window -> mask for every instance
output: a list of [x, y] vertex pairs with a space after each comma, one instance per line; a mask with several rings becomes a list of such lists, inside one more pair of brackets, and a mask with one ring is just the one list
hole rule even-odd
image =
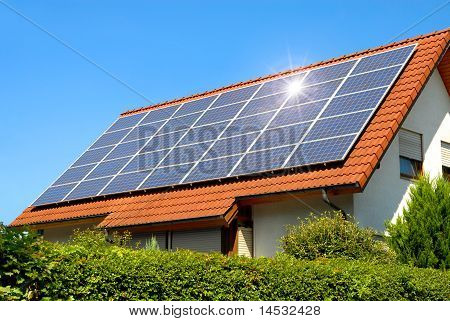
[[423, 159], [422, 152], [422, 135], [405, 129], [401, 129], [399, 133], [400, 167], [400, 176], [404, 178], [411, 179], [417, 178], [421, 174], [422, 170], [422, 163]]
[[442, 164], [442, 168], [443, 176], [450, 180], [450, 143], [444, 142], [442, 140], [441, 145], [441, 152]]

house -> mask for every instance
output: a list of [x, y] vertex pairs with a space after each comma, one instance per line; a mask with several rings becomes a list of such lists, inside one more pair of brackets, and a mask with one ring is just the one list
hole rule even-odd
[[[408, 190], [417, 174], [424, 170], [432, 175], [450, 174], [450, 54], [448, 50], [450, 39], [450, 28], [372, 49], [222, 88], [208, 92], [123, 113], [115, 124], [90, 148], [98, 153], [88, 151], [37, 200], [12, 222], [13, 227], [28, 225], [42, 233], [45, 240], [66, 241], [74, 229], [95, 226], [109, 232], [129, 230], [136, 241], [155, 236], [161, 248], [168, 249], [186, 248], [201, 251], [219, 251], [226, 254], [234, 253], [250, 256], [272, 256], [278, 249], [278, 240], [285, 232], [286, 226], [311, 213], [337, 209], [353, 216], [361, 225], [371, 227], [383, 234], [385, 220], [390, 220], [400, 213], [406, 202]], [[396, 51], [403, 48], [410, 50], [389, 85], [385, 86], [381, 97], [361, 121], [355, 117], [368, 101], [342, 99], [339, 108], [345, 105], [352, 117], [316, 130], [319, 136], [330, 131], [342, 132], [353, 126], [357, 134], [350, 135], [353, 141], [345, 143], [342, 139], [328, 145], [318, 144], [303, 153], [304, 166], [265, 171], [271, 167], [253, 168], [253, 175], [236, 175], [216, 174], [227, 166], [220, 163], [211, 176], [201, 172], [198, 180], [186, 181], [194, 167], [183, 171], [181, 165], [175, 168], [181, 172], [167, 172], [156, 176], [155, 168], [148, 170], [147, 164], [155, 159], [141, 159], [134, 175], [127, 176], [117, 172], [131, 164], [134, 160], [111, 162], [101, 165], [112, 154], [122, 155], [131, 149], [139, 150], [136, 155], [142, 154], [141, 148], [158, 134], [150, 127], [145, 132], [135, 133], [145, 114], [157, 117], [153, 120], [164, 128], [170, 121], [161, 115], [173, 109], [189, 115], [189, 108], [199, 108], [202, 118], [211, 104], [233, 90], [234, 97], [245, 94], [244, 89], [254, 86], [259, 88], [274, 87], [277, 80], [302, 75], [301, 82], [291, 82], [301, 90], [310, 72], [323, 77], [323, 83], [331, 84], [333, 78], [345, 78], [329, 94], [318, 113], [322, 115], [349, 79], [356, 80], [351, 74], [361, 61], [371, 61], [366, 66], [364, 83], [353, 82], [352, 86], [362, 86], [359, 90], [365, 92], [366, 82], [385, 80], [386, 74], [375, 76], [377, 64], [372, 57]], [[252, 93], [243, 104], [228, 104], [226, 108], [216, 108], [207, 115], [220, 118], [231, 113], [231, 121], [237, 121], [238, 114], [231, 112], [232, 108], [244, 108], [258, 94]], [[102, 173], [116, 173], [106, 179], [74, 179], [84, 169], [83, 177], [90, 177], [102, 167]], [[184, 117], [177, 126], [187, 125], [182, 134], [173, 138], [179, 142], [194, 126]], [[137, 135], [133, 145], [125, 143], [123, 136], [117, 137], [122, 128], [128, 128], [128, 135]], [[210, 144], [206, 151], [202, 150], [194, 159], [195, 167], [211, 148]], [[349, 66], [345, 76], [332, 75], [336, 68], [344, 69]], [[80, 160], [90, 159], [98, 164], [77, 166]], [[285, 120], [292, 122], [298, 115], [291, 109]], [[280, 106], [271, 117], [272, 122], [284, 109]], [[155, 156], [156, 147], [150, 147], [144, 153]], [[395, 53], [382, 61], [390, 66]], [[186, 157], [186, 152], [178, 155], [178, 164]], [[308, 133], [321, 121], [316, 118]], [[255, 160], [247, 164], [250, 168], [259, 163]], [[168, 152], [173, 154], [175, 148], [173, 143]], [[113, 147], [93, 148], [108, 145], [109, 140]], [[238, 148], [249, 142], [241, 140]], [[139, 182], [132, 182], [136, 176], [141, 177]], [[315, 92], [323, 96], [326, 89]], [[268, 128], [268, 122], [257, 137]], [[220, 128], [221, 136], [228, 127]], [[202, 110], [199, 101], [206, 102]], [[127, 191], [124, 184], [131, 184]], [[165, 155], [158, 164], [164, 163]], [[257, 127], [258, 123], [248, 122]]]

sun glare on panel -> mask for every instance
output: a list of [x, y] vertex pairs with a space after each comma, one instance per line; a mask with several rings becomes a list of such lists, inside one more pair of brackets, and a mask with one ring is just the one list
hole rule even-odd
[[302, 90], [303, 86], [301, 81], [294, 81], [288, 84], [288, 92], [290, 96], [298, 95]]

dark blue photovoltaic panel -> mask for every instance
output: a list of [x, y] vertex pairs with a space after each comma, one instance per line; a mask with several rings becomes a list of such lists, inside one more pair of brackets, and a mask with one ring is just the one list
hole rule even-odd
[[274, 112], [270, 112], [268, 113], [251, 116], [244, 118], [239, 118], [233, 121], [223, 134], [222, 137], [228, 137], [251, 132], [256, 131], [262, 130], [274, 115]]
[[94, 180], [84, 181], [79, 184], [64, 200], [71, 200], [95, 196], [102, 190], [111, 179], [113, 177], [106, 177], [104, 178], [96, 179]]
[[335, 97], [330, 103], [320, 117], [327, 117], [332, 116], [369, 109], [374, 109], [378, 104], [380, 100], [386, 92], [386, 88], [380, 88], [372, 90], [361, 92], [355, 94], [351, 94], [343, 96]]
[[183, 135], [187, 134], [186, 133], [185, 131], [180, 131], [162, 135], [154, 136], [142, 150], [141, 153], [144, 153], [159, 150], [170, 148], [176, 145]]
[[382, 68], [400, 64], [403, 64], [415, 47], [414, 45], [405, 47], [395, 50], [390, 51], [376, 55], [373, 55], [368, 57], [362, 58], [358, 65], [355, 68], [351, 74], [356, 74]]
[[126, 157], [128, 158], [123, 158], [115, 160], [103, 162], [98, 165], [88, 176], [86, 179], [91, 179], [115, 175], [124, 167], [131, 158], [132, 157]]
[[349, 77], [340, 89], [337, 95], [341, 95], [364, 90], [390, 85], [390, 84], [397, 74], [401, 67], [401, 66], [390, 67], [390, 68], [359, 75]]
[[182, 106], [176, 113], [174, 117], [182, 116], [184, 115], [202, 111], [206, 109], [216, 98], [218, 96], [211, 96], [205, 98], [185, 103]]
[[287, 91], [290, 83], [295, 82], [301, 81], [304, 77], [306, 73], [300, 73], [295, 75], [275, 80], [264, 83], [261, 88], [257, 93], [255, 96], [255, 98], [273, 94]]
[[55, 187], [51, 187], [46, 190], [33, 204], [35, 206], [47, 204], [54, 203], [61, 201], [76, 185], [77, 184], [71, 184], [67, 185], [64, 185]]
[[[154, 188], [238, 175], [254, 174], [285, 168], [342, 161], [366, 125], [414, 49], [410, 46], [370, 56], [312, 69], [247, 87], [225, 91], [216, 95], [162, 108], [157, 106], [151, 110], [120, 118], [33, 204], [38, 205], [91, 197], [142, 189]], [[297, 95], [288, 90], [293, 82], [299, 82], [303, 85]]]
[[159, 133], [160, 134], [183, 130], [190, 128], [201, 115], [201, 113], [194, 113], [196, 114], [192, 114], [175, 118], [173, 118], [166, 123], [162, 128]]
[[162, 122], [158, 122], [144, 125], [136, 127], [128, 134], [122, 142], [126, 142], [130, 141], [135, 140], [152, 137], [162, 126], [164, 123], [164, 121], [160, 121]]
[[311, 122], [294, 125], [269, 130], [265, 130], [252, 147], [251, 151], [253, 151], [271, 148], [279, 146], [289, 145], [298, 143], [305, 133], [311, 124]]
[[110, 147], [106, 147], [93, 150], [90, 150], [84, 153], [72, 166], [72, 167], [94, 163], [101, 161], [114, 147], [115, 146], [108, 146]]
[[81, 180], [94, 168], [95, 164], [73, 168], [69, 168], [53, 185], [58, 185], [70, 183], [75, 182], [77, 182]]
[[307, 87], [302, 88], [298, 95], [291, 96], [286, 103], [284, 107], [292, 106], [305, 103], [323, 99], [331, 97], [337, 89], [340, 84], [343, 80], [337, 80], [331, 81], [326, 83], [314, 85]]
[[245, 102], [235, 104], [216, 108], [206, 111], [196, 124], [196, 126], [199, 126], [223, 121], [232, 119], [241, 109]]
[[291, 152], [294, 148], [294, 146], [286, 146], [262, 151], [254, 152], [246, 154], [240, 163], [231, 175], [239, 175], [256, 173], [264, 171], [273, 170], [281, 168], [286, 159]]
[[142, 172], [137, 172], [126, 174], [116, 176], [107, 186], [102, 192], [101, 195], [104, 195], [118, 193], [126, 191], [130, 191], [135, 190], [150, 173], [150, 171], [140, 171]]
[[159, 121], [166, 120], [172, 116], [180, 106], [181, 105], [176, 105], [172, 106], [150, 110], [147, 116], [141, 121], [140, 125], [151, 123]]
[[257, 114], [268, 111], [273, 110], [279, 109], [288, 97], [287, 93], [283, 93], [252, 100], [246, 105], [238, 117], [242, 117]]
[[314, 140], [344, 135], [355, 133], [358, 133], [364, 125], [372, 112], [371, 110], [361, 112], [349, 114], [342, 116], [338, 116], [331, 118], [320, 119], [315, 123], [305, 139], [305, 141], [309, 141]]
[[196, 143], [204, 142], [216, 139], [222, 132], [227, 126], [229, 122], [228, 121], [221, 123], [217, 124], [191, 128], [179, 143], [178, 145], [184, 145]]
[[354, 60], [339, 64], [321, 68], [312, 71], [307, 75], [301, 85], [310, 85], [328, 81], [344, 77], [348, 74], [353, 66], [357, 62]]
[[244, 153], [257, 137], [258, 133], [252, 133], [254, 134], [241, 135], [223, 139], [217, 140], [212, 147], [205, 156], [204, 159], [208, 159], [237, 154]]
[[298, 149], [294, 153], [290, 159], [286, 167], [293, 167], [311, 164], [326, 163], [335, 160], [342, 160], [347, 150], [351, 145], [356, 135], [348, 136], [340, 137], [307, 143], [300, 144]]
[[128, 142], [117, 145], [114, 149], [105, 159], [105, 160], [109, 160], [128, 156], [131, 156], [137, 153], [145, 144], [148, 140], [144, 139], [141, 140]]
[[241, 156], [237, 155], [238, 156], [233, 156], [215, 159], [199, 162], [197, 166], [191, 172], [184, 182], [188, 183], [193, 182], [206, 180], [223, 177], [226, 177]]
[[131, 129], [124, 129], [126, 130], [122, 130], [109, 133], [106, 133], [99, 138], [90, 148], [91, 149], [97, 148], [110, 145], [114, 145], [118, 143], [127, 135], [130, 130]]
[[141, 154], [136, 155], [132, 160], [120, 173], [125, 173], [145, 170], [152, 169], [169, 153], [170, 149], [163, 150]]
[[268, 128], [272, 128], [282, 126], [313, 120], [318, 116], [320, 112], [327, 102], [327, 100], [322, 100], [322, 101], [305, 104], [281, 109], [280, 111], [271, 122]]
[[145, 113], [138, 113], [140, 114], [136, 114], [129, 116], [119, 118], [108, 130], [107, 132], [133, 127], [145, 116]]
[[186, 163], [195, 162], [203, 155], [212, 142], [208, 143], [203, 143], [197, 144], [178, 147], [173, 149], [160, 165], [162, 166], [167, 166]]
[[193, 163], [187, 164], [168, 167], [163, 167], [156, 169], [144, 183], [141, 188], [145, 189], [146, 188], [168, 186], [178, 184], [181, 180], [188, 172], [194, 164]]
[[212, 107], [227, 105], [243, 101], [250, 99], [252, 95], [253, 95], [260, 85], [254, 85], [256, 86], [247, 87], [223, 93], [220, 96], [213, 104]]

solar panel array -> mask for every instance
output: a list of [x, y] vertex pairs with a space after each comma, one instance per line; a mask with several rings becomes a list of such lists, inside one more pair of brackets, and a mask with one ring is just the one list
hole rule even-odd
[[[35, 206], [98, 196], [257, 173], [274, 170], [343, 160], [414, 51], [415, 44], [369, 56], [311, 70], [183, 103], [119, 118], [66, 172], [35, 201]], [[301, 89], [296, 95], [288, 90], [291, 83], [301, 84]]]

